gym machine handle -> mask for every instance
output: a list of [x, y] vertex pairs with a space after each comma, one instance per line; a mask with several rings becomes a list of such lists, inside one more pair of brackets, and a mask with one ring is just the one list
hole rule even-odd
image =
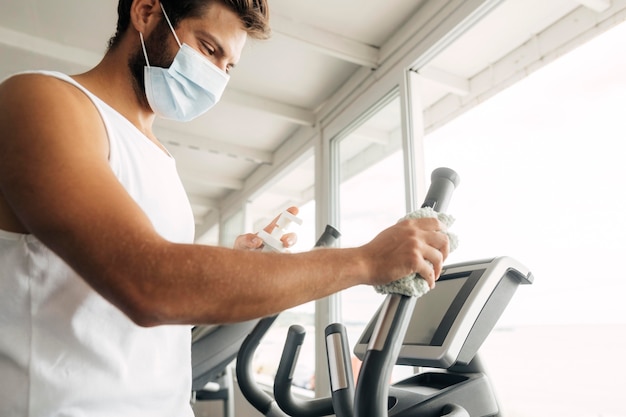
[[330, 225], [326, 225], [325, 230], [318, 239], [314, 247], [318, 248], [321, 247], [328, 247], [332, 246], [335, 242], [341, 235], [341, 234], [337, 229]]
[[287, 416], [278, 410], [273, 399], [259, 387], [254, 379], [254, 373], [252, 364], [255, 352], [261, 340], [278, 316], [262, 318], [244, 340], [237, 355], [236, 368], [236, 372], [237, 380], [243, 395], [248, 401], [252, 405], [265, 416]]
[[292, 416], [305, 417], [312, 417], [333, 415], [333, 406], [331, 398], [322, 398], [311, 400], [299, 400], [292, 395], [291, 390], [293, 375], [300, 350], [306, 334], [305, 329], [299, 325], [292, 325], [289, 329], [280, 362], [275, 376], [274, 385], [274, 395], [276, 402], [283, 411]]
[[430, 207], [434, 210], [442, 213], [446, 211], [452, 196], [453, 192], [460, 182], [460, 177], [455, 171], [449, 168], [441, 167], [434, 170], [431, 175], [431, 183], [429, 189], [422, 205], [422, 207]]
[[325, 342], [331, 387], [332, 399], [333, 408], [337, 417], [354, 416], [354, 382], [350, 351], [346, 328], [343, 324], [335, 323], [326, 327], [325, 332]]
[[442, 412], [442, 413], [446, 413], [441, 415], [441, 417], [470, 417], [469, 413], [466, 409], [461, 406], [454, 404], [448, 404], [443, 407]]
[[352, 366], [346, 329], [342, 324], [335, 323], [325, 327], [325, 342], [331, 387], [331, 397], [305, 401], [294, 398], [291, 392], [292, 379], [301, 346], [305, 337], [305, 330], [302, 326], [294, 325], [290, 327], [274, 382], [274, 394], [276, 402], [283, 411], [292, 416], [305, 417], [316, 417], [334, 414], [339, 417], [353, 415], [354, 391], [354, 381], [352, 373]]
[[[387, 296], [380, 311], [376, 325], [365, 354], [356, 385], [354, 407], [354, 416], [363, 417], [383, 417], [388, 415], [388, 401], [389, 387], [388, 382], [399, 353], [413, 311], [415, 306], [416, 298], [396, 294], [392, 294]], [[432, 172], [431, 183], [422, 207], [432, 207], [435, 211], [442, 212], [446, 210], [452, 194], [459, 182], [459, 177], [456, 172], [448, 168], [438, 168]]]
[[[254, 378], [253, 365], [254, 354], [261, 340], [277, 318], [278, 314], [260, 320], [251, 332], [244, 340], [238, 353], [236, 365], [236, 374], [239, 386], [242, 393], [249, 403], [265, 416], [288, 417], [277, 405], [273, 398], [261, 389], [257, 384]], [[333, 227], [328, 224], [316, 243], [314, 247], [324, 247], [331, 246], [341, 234]]]

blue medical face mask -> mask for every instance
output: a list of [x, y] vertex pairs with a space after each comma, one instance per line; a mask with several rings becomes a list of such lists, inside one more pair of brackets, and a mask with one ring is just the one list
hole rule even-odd
[[161, 4], [166, 20], [180, 48], [169, 68], [151, 67], [149, 63], [143, 37], [140, 32], [140, 38], [147, 65], [144, 68], [144, 81], [146, 97], [151, 108], [159, 117], [180, 121], [189, 121], [203, 114], [218, 102], [229, 80], [229, 75], [220, 69], [197, 51], [186, 44], [181, 44]]

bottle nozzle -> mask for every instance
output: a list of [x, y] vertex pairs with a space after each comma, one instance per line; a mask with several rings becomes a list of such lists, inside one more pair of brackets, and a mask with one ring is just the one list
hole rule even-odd
[[259, 231], [258, 235], [264, 242], [265, 246], [265, 250], [270, 250], [279, 252], [283, 252], [285, 249], [280, 239], [287, 231], [292, 222], [302, 226], [303, 220], [287, 211], [283, 211], [277, 220], [275, 226], [270, 234], [264, 230]]

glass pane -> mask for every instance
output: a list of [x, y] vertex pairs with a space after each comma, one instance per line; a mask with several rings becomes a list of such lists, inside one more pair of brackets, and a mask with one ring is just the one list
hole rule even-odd
[[199, 244], [210, 245], [216, 246], [219, 245], [219, 234], [220, 228], [219, 224], [216, 224], [200, 237], [195, 240], [195, 243]]
[[[292, 224], [288, 231], [298, 234], [298, 242], [289, 250], [294, 253], [310, 250], [315, 243], [315, 202], [313, 198], [314, 168], [314, 157], [310, 156], [299, 162], [284, 173], [272, 186], [250, 202], [247, 209], [248, 220], [252, 230], [256, 232], [262, 229], [284, 210], [291, 206], [300, 207], [298, 217], [303, 221], [302, 225]], [[314, 342], [314, 325], [315, 303], [311, 302], [291, 309], [281, 313], [258, 347], [255, 358], [254, 365], [259, 382], [273, 387], [274, 376], [279, 364], [289, 326], [297, 324], [305, 328], [307, 335], [302, 346], [293, 379], [294, 387], [304, 389], [303, 395], [312, 395], [307, 391], [314, 390], [315, 355]]]
[[221, 228], [219, 228], [219, 234], [220, 236], [219, 241], [221, 246], [232, 248], [235, 242], [236, 238], [244, 232], [245, 228], [245, 218], [243, 210], [239, 210], [226, 220]]
[[[383, 229], [395, 223], [406, 213], [401, 131], [400, 98], [395, 98], [381, 107], [339, 143], [340, 167], [339, 210], [342, 247], [354, 247], [368, 242]], [[345, 324], [352, 349], [368, 322], [384, 299], [383, 295], [377, 294], [371, 286], [360, 286], [341, 292], [341, 322]], [[354, 374], [358, 375], [359, 364], [357, 359], [353, 357]]]
[[453, 229], [460, 237], [461, 245], [449, 261], [460, 261], [502, 255], [512, 256], [527, 265], [536, 277], [534, 285], [520, 288], [499, 323], [482, 348], [481, 359], [485, 362], [505, 415], [522, 417], [626, 415], [626, 406], [623, 400], [626, 342], [626, 278], [619, 261], [623, 255], [623, 238], [626, 234], [626, 205], [624, 156], [626, 85], [626, 55], [619, 53], [626, 45], [626, 26], [621, 25], [533, 74], [428, 136], [425, 143], [427, 170], [441, 165], [453, 167], [461, 175], [461, 183], [448, 211], [458, 219]]

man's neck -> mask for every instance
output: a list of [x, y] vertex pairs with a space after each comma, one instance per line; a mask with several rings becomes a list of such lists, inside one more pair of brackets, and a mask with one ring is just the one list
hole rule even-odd
[[125, 117], [149, 138], [155, 140], [152, 129], [155, 116], [147, 103], [143, 94], [142, 86], [137, 86], [128, 68], [127, 56], [123, 50], [109, 50], [100, 63], [89, 71], [72, 77], [98, 97]]

